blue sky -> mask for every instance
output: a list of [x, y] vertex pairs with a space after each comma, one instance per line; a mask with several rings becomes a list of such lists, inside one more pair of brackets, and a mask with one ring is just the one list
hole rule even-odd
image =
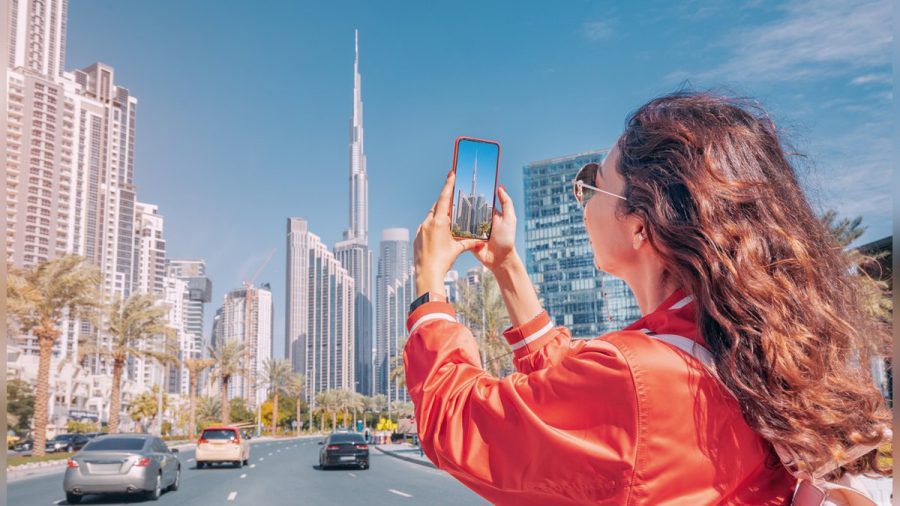
[[522, 166], [535, 160], [610, 146], [621, 132], [626, 115], [654, 96], [676, 89], [683, 82], [759, 98], [796, 149], [806, 155], [799, 168], [813, 205], [863, 217], [869, 229], [864, 242], [891, 234], [891, 113], [893, 84], [890, 64], [891, 10], [889, 1], [683, 2], [328, 2], [146, 1], [69, 2], [67, 69], [80, 68], [100, 60], [115, 67], [117, 81], [139, 98], [135, 173], [139, 200], [160, 205], [170, 258], [205, 258], [214, 284], [214, 298], [206, 313], [212, 315], [227, 289], [238, 286], [276, 246], [276, 255], [257, 281], [270, 281], [275, 297], [275, 354], [283, 355], [285, 221], [288, 216], [303, 216], [328, 245], [338, 241], [348, 222], [349, 122], [352, 110], [353, 29], [359, 28], [370, 208], [370, 243], [376, 251], [381, 229], [402, 226], [413, 232], [435, 197], [451, 163], [453, 142], [459, 134], [495, 139], [502, 143], [501, 181], [520, 204]]

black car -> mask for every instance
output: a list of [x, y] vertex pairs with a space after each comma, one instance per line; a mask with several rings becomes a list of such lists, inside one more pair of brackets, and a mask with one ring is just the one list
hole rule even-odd
[[29, 438], [16, 443], [13, 447], [13, 450], [19, 452], [30, 452], [33, 447], [33, 439]]
[[318, 443], [323, 446], [320, 452], [319, 462], [320, 468], [324, 469], [332, 466], [354, 466], [364, 470], [369, 468], [369, 447], [361, 433], [350, 432], [344, 432], [340, 433], [332, 433], [323, 441]]
[[51, 440], [47, 441], [46, 446], [46, 451], [49, 453], [60, 451], [71, 452], [79, 450], [91, 440], [83, 434], [59, 434]]

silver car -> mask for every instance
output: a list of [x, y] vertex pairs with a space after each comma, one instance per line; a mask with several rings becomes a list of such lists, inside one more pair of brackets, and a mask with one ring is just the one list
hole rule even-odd
[[68, 461], [63, 486], [69, 504], [79, 503], [84, 495], [114, 493], [143, 494], [151, 500], [157, 500], [164, 489], [173, 491], [178, 489], [180, 483], [181, 465], [177, 455], [178, 449], [170, 450], [160, 438], [145, 434], [116, 434], [96, 437]]

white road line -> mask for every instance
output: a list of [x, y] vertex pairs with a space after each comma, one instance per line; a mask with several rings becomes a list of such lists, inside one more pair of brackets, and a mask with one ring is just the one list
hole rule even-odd
[[350, 476], [355, 478], [357, 476], [353, 473], [348, 473], [349, 475]]
[[274, 454], [271, 452], [269, 452], [268, 455], [271, 456]]
[[251, 464], [250, 466], [251, 470], [253, 468], [255, 468], [255, 464]]
[[264, 457], [260, 457], [259, 460], [259, 461], [263, 461], [264, 459]]
[[247, 474], [242, 474], [240, 477], [241, 479], [246, 478]]
[[196, 460], [193, 458], [189, 458], [187, 462], [192, 462]]
[[64, 500], [62, 499], [55, 501], [51, 504], [58, 505]]
[[235, 497], [236, 497], [237, 493], [236, 491], [231, 491], [227, 498], [228, 501], [234, 501]]
[[413, 496], [412, 495], [393, 489], [388, 489], [389, 492], [405, 497], [409, 498]]

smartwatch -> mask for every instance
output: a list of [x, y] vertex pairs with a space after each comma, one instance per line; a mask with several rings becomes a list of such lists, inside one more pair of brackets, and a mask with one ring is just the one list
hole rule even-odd
[[412, 313], [416, 309], [422, 305], [428, 302], [433, 301], [439, 301], [443, 302], [446, 301], [446, 297], [440, 295], [433, 292], [426, 292], [417, 298], [410, 304], [409, 309], [409, 313]]

